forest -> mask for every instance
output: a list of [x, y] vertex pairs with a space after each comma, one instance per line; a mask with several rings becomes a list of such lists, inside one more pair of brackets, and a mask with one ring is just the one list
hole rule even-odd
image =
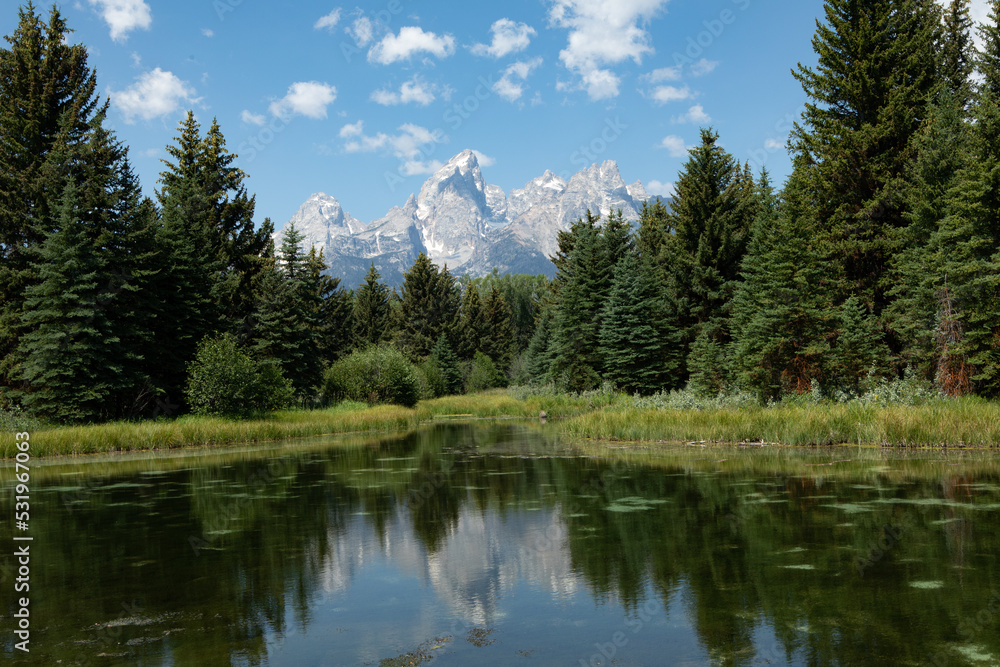
[[724, 150], [716, 130], [705, 128], [678, 176], [673, 198], [647, 202], [638, 221], [589, 214], [560, 235], [555, 277], [493, 274], [482, 278], [457, 277], [420, 254], [398, 291], [387, 288], [373, 264], [363, 285], [348, 286], [324, 273], [327, 264], [292, 226], [275, 248], [271, 220], [255, 221], [255, 200], [216, 120], [204, 129], [190, 111], [170, 147], [153, 199], [145, 198], [124, 146], [105, 125], [109, 102], [100, 98], [85, 46], [68, 43], [69, 28], [55, 6], [45, 19], [31, 4], [21, 7], [19, 26], [0, 53], [0, 409], [58, 424], [170, 417], [187, 412], [242, 415], [291, 406], [314, 407], [345, 399], [414, 405], [419, 399], [513, 385], [540, 385], [571, 394], [602, 388], [643, 397], [677, 390], [708, 396], [742, 393], [768, 405], [807, 393], [832, 401], [851, 400], [886, 382], [905, 380], [940, 395], [997, 398], [1000, 387], [1000, 0], [993, 0], [988, 23], [973, 26], [967, 0], [828, 0], [812, 41], [818, 64], [793, 69], [807, 104], [787, 143], [795, 167], [780, 187]]

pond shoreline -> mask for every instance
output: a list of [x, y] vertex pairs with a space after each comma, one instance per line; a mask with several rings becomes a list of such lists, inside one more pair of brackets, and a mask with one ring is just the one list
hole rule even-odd
[[[992, 449], [1000, 445], [1000, 404], [976, 400], [936, 400], [919, 406], [887, 405], [827, 404], [804, 406], [728, 407], [701, 409], [634, 408], [628, 397], [545, 395], [518, 398], [503, 390], [422, 401], [414, 408], [345, 404], [321, 410], [282, 411], [260, 418], [242, 420], [190, 416], [171, 421], [127, 422], [39, 429], [31, 432], [33, 457], [66, 456], [132, 451], [160, 451], [191, 447], [217, 447], [321, 436], [406, 431], [432, 420], [536, 419], [543, 411], [565, 435], [587, 440], [633, 443], [746, 444], [750, 446], [816, 446], [927, 449]], [[13, 433], [0, 435], [0, 458], [10, 459], [17, 453]]]

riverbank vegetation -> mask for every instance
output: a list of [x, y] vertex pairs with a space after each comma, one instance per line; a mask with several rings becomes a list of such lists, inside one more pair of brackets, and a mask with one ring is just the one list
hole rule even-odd
[[[519, 387], [421, 401], [413, 408], [389, 405], [369, 406], [361, 402], [345, 402], [331, 408], [308, 410], [284, 410], [243, 418], [191, 415], [171, 420], [123, 422], [70, 426], [34, 422], [30, 426], [33, 456], [70, 455], [259, 443], [316, 436], [406, 431], [434, 421], [515, 419], [548, 422], [547, 430], [576, 442], [631, 443], [644, 448], [677, 445], [820, 446], [963, 449], [1000, 447], [1000, 404], [974, 397], [954, 398], [891, 394], [891, 388], [883, 388], [883, 395], [869, 394], [853, 401], [837, 403], [813, 394], [794, 401], [761, 405], [749, 394], [703, 398], [690, 391], [678, 391], [646, 397], [599, 390], [574, 395], [558, 392], [552, 387]], [[13, 436], [8, 432], [0, 436], [0, 458], [10, 458], [16, 451]], [[3, 417], [17, 431], [16, 415]]]

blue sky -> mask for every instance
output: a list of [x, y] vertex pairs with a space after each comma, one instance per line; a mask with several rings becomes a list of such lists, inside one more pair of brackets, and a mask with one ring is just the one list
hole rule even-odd
[[[59, 5], [73, 32], [72, 41], [87, 45], [102, 95], [112, 99], [109, 123], [126, 144], [147, 193], [152, 196], [165, 152], [188, 108], [205, 127], [216, 117], [257, 198], [257, 218], [271, 217], [278, 229], [314, 191], [333, 195], [356, 217], [367, 222], [402, 204], [440, 164], [467, 147], [479, 152], [485, 178], [509, 192], [549, 169], [565, 178], [596, 161], [616, 160], [626, 181], [642, 180], [652, 194], [667, 194], [702, 126], [714, 127], [728, 151], [757, 170], [765, 163], [780, 184], [791, 167], [783, 144], [806, 99], [790, 71], [797, 63], [814, 64], [811, 42], [823, 0], [515, 0], [502, 3], [403, 0], [351, 3], [300, 1], [292, 4], [243, 0], [82, 0]], [[17, 14], [10, 4], [0, 17], [0, 31], [8, 36], [16, 28]], [[986, 0], [976, 0], [974, 14], [982, 19]]]

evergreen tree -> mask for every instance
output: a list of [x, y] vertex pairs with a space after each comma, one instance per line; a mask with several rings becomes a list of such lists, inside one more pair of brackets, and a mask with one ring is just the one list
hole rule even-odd
[[942, 221], [948, 214], [948, 197], [960, 174], [971, 162], [973, 150], [972, 136], [969, 125], [963, 119], [965, 113], [949, 91], [944, 91], [930, 111], [930, 117], [915, 140], [916, 158], [910, 167], [907, 194], [907, 226], [901, 233], [900, 250], [893, 259], [897, 286], [892, 294], [894, 302], [886, 318], [898, 351], [900, 366], [912, 367], [925, 378], [934, 378], [939, 355], [935, 333], [941, 295], [946, 283], [945, 276], [940, 272], [937, 251], [931, 247], [930, 240], [935, 238]]
[[283, 376], [289, 379], [298, 395], [305, 396], [320, 384], [322, 369], [317, 342], [319, 295], [308, 284], [309, 270], [306, 256], [302, 251], [303, 236], [290, 222], [285, 230], [276, 265], [264, 276], [256, 310], [253, 351], [260, 357], [272, 359], [281, 368]]
[[[254, 307], [254, 281], [267, 265], [273, 246], [271, 239], [273, 225], [266, 219], [257, 230], [253, 219], [255, 199], [247, 194], [244, 184], [246, 174], [232, 165], [237, 156], [228, 152], [219, 124], [215, 120], [203, 138], [193, 112], [189, 112], [174, 145], [168, 146], [167, 150], [172, 160], [163, 160], [165, 168], [160, 177], [161, 188], [157, 194], [162, 210], [174, 209], [179, 222], [187, 222], [186, 236], [200, 236], [204, 245], [198, 252], [211, 264], [209, 294], [218, 323], [212, 327], [235, 331], [245, 325]], [[185, 210], [185, 205], [191, 205], [193, 210]]]
[[673, 232], [670, 220], [670, 212], [662, 199], [658, 197], [654, 200], [643, 202], [638, 233], [637, 247], [640, 257], [654, 261], [661, 256], [664, 246]]
[[785, 392], [802, 393], [810, 390], [814, 382], [824, 382], [825, 364], [834, 328], [832, 284], [837, 277], [828, 253], [815, 243], [815, 222], [811, 217], [811, 201], [797, 179], [803, 171], [794, 171], [786, 188], [780, 209], [773, 197], [766, 196], [754, 226], [747, 254], [742, 265], [742, 282], [737, 286], [732, 305], [732, 359], [738, 382], [743, 387], [758, 394], [762, 401], [778, 399]]
[[971, 100], [972, 75], [974, 68], [974, 52], [971, 32], [973, 24], [969, 12], [969, 0], [950, 0], [943, 14], [943, 24], [939, 40], [939, 56], [938, 77], [943, 87], [953, 98], [954, 103], [962, 110], [967, 109]]
[[527, 374], [532, 384], [544, 384], [553, 380], [550, 371], [552, 364], [552, 331], [554, 326], [553, 319], [554, 306], [549, 303], [542, 305], [534, 332], [525, 352], [525, 365]]
[[629, 393], [650, 394], [677, 386], [679, 359], [679, 337], [668, 321], [653, 262], [639, 259], [635, 252], [628, 252], [619, 262], [615, 270], [615, 277], [604, 310], [600, 338], [601, 351], [605, 361], [604, 377], [612, 382], [620, 389]]
[[391, 311], [389, 290], [382, 280], [373, 263], [363, 283], [355, 294], [352, 314], [354, 343], [356, 348], [361, 349], [390, 340], [392, 333], [390, 318]]
[[810, 98], [800, 124], [796, 124], [791, 141], [794, 150], [801, 159], [803, 186], [808, 189], [823, 242], [833, 247], [843, 267], [844, 282], [839, 291], [841, 300], [855, 293], [880, 316], [887, 304], [892, 286], [886, 271], [897, 248], [895, 231], [905, 226], [903, 193], [906, 167], [912, 156], [912, 139], [926, 116], [926, 107], [935, 83], [935, 39], [939, 16], [932, 2], [889, 0], [827, 0], [825, 4], [826, 23], [818, 23], [812, 46], [820, 59], [815, 69], [800, 65], [792, 72]]
[[486, 326], [483, 317], [483, 309], [478, 285], [470, 282], [464, 292], [461, 307], [460, 323], [461, 337], [459, 345], [459, 354], [462, 359], [468, 360], [472, 358], [480, 346], [485, 334]]
[[413, 359], [427, 358], [440, 334], [457, 338], [459, 316], [460, 296], [454, 279], [446, 267], [440, 270], [421, 252], [411, 269], [405, 273], [401, 296], [400, 327], [401, 344]]
[[30, 388], [23, 396], [23, 403], [36, 415], [56, 421], [93, 421], [107, 416], [107, 404], [123, 374], [119, 344], [109, 312], [99, 306], [109, 298], [102, 279], [106, 271], [105, 262], [93, 244], [93, 231], [79, 218], [82, 209], [80, 188], [71, 182], [64, 191], [63, 201], [58, 211], [59, 217], [58, 231], [50, 232], [39, 252], [39, 260], [35, 265], [40, 281], [27, 289], [24, 319], [29, 331], [19, 343], [24, 356], [23, 377]]
[[559, 269], [555, 280], [556, 300], [549, 354], [552, 360], [550, 374], [559, 386], [570, 391], [590, 390], [599, 384], [603, 367], [598, 338], [601, 327], [601, 311], [610, 283], [611, 268], [607, 262], [596, 218], [589, 216], [587, 220], [578, 222], [572, 229], [572, 235], [567, 237], [571, 249]]
[[442, 380], [444, 395], [455, 395], [461, 393], [463, 380], [458, 358], [451, 346], [446, 335], [440, 334], [431, 353], [431, 358], [437, 365]]
[[[729, 343], [728, 307], [739, 280], [739, 268], [747, 247], [753, 220], [759, 206], [759, 192], [748, 169], [740, 167], [730, 155], [717, 145], [718, 135], [710, 130], [702, 130], [702, 144], [691, 151], [677, 182], [677, 194], [667, 220], [668, 228], [675, 232], [663, 241], [658, 259], [663, 272], [671, 309], [682, 335], [682, 345], [687, 350], [708, 324], [718, 344], [724, 347]], [[684, 375], [691, 370], [683, 367], [680, 372]]]
[[[22, 315], [27, 287], [37, 283], [38, 277], [32, 266], [34, 255], [60, 218], [62, 189], [52, 180], [61, 178], [61, 166], [51, 164], [57, 156], [68, 157], [72, 149], [86, 141], [95, 119], [106, 111], [108, 102], [101, 103], [96, 92], [96, 77], [88, 65], [87, 50], [81, 45], [71, 45], [68, 40], [69, 29], [59, 10], [53, 5], [46, 24], [30, 2], [19, 8], [18, 26], [12, 35], [4, 37], [10, 48], [0, 48], [0, 387], [14, 384], [20, 376], [16, 351], [19, 337], [24, 335]], [[55, 150], [58, 143], [63, 144], [67, 151]]]
[[506, 372], [511, 366], [515, 352], [516, 344], [513, 325], [513, 313], [497, 286], [492, 286], [483, 308], [483, 335], [478, 349], [491, 359], [501, 372]]
[[340, 279], [332, 277], [325, 273], [329, 267], [324, 258], [322, 249], [318, 253], [313, 247], [306, 258], [308, 287], [312, 294], [312, 300], [316, 305], [315, 319], [316, 323], [316, 343], [319, 356], [324, 365], [330, 365], [349, 352], [352, 342], [352, 296], [340, 286]]
[[862, 393], [863, 381], [870, 371], [877, 371], [889, 354], [877, 325], [868, 309], [863, 306], [857, 297], [852, 296], [842, 305], [839, 317], [837, 337], [830, 361], [828, 384], [832, 387], [856, 396]]

